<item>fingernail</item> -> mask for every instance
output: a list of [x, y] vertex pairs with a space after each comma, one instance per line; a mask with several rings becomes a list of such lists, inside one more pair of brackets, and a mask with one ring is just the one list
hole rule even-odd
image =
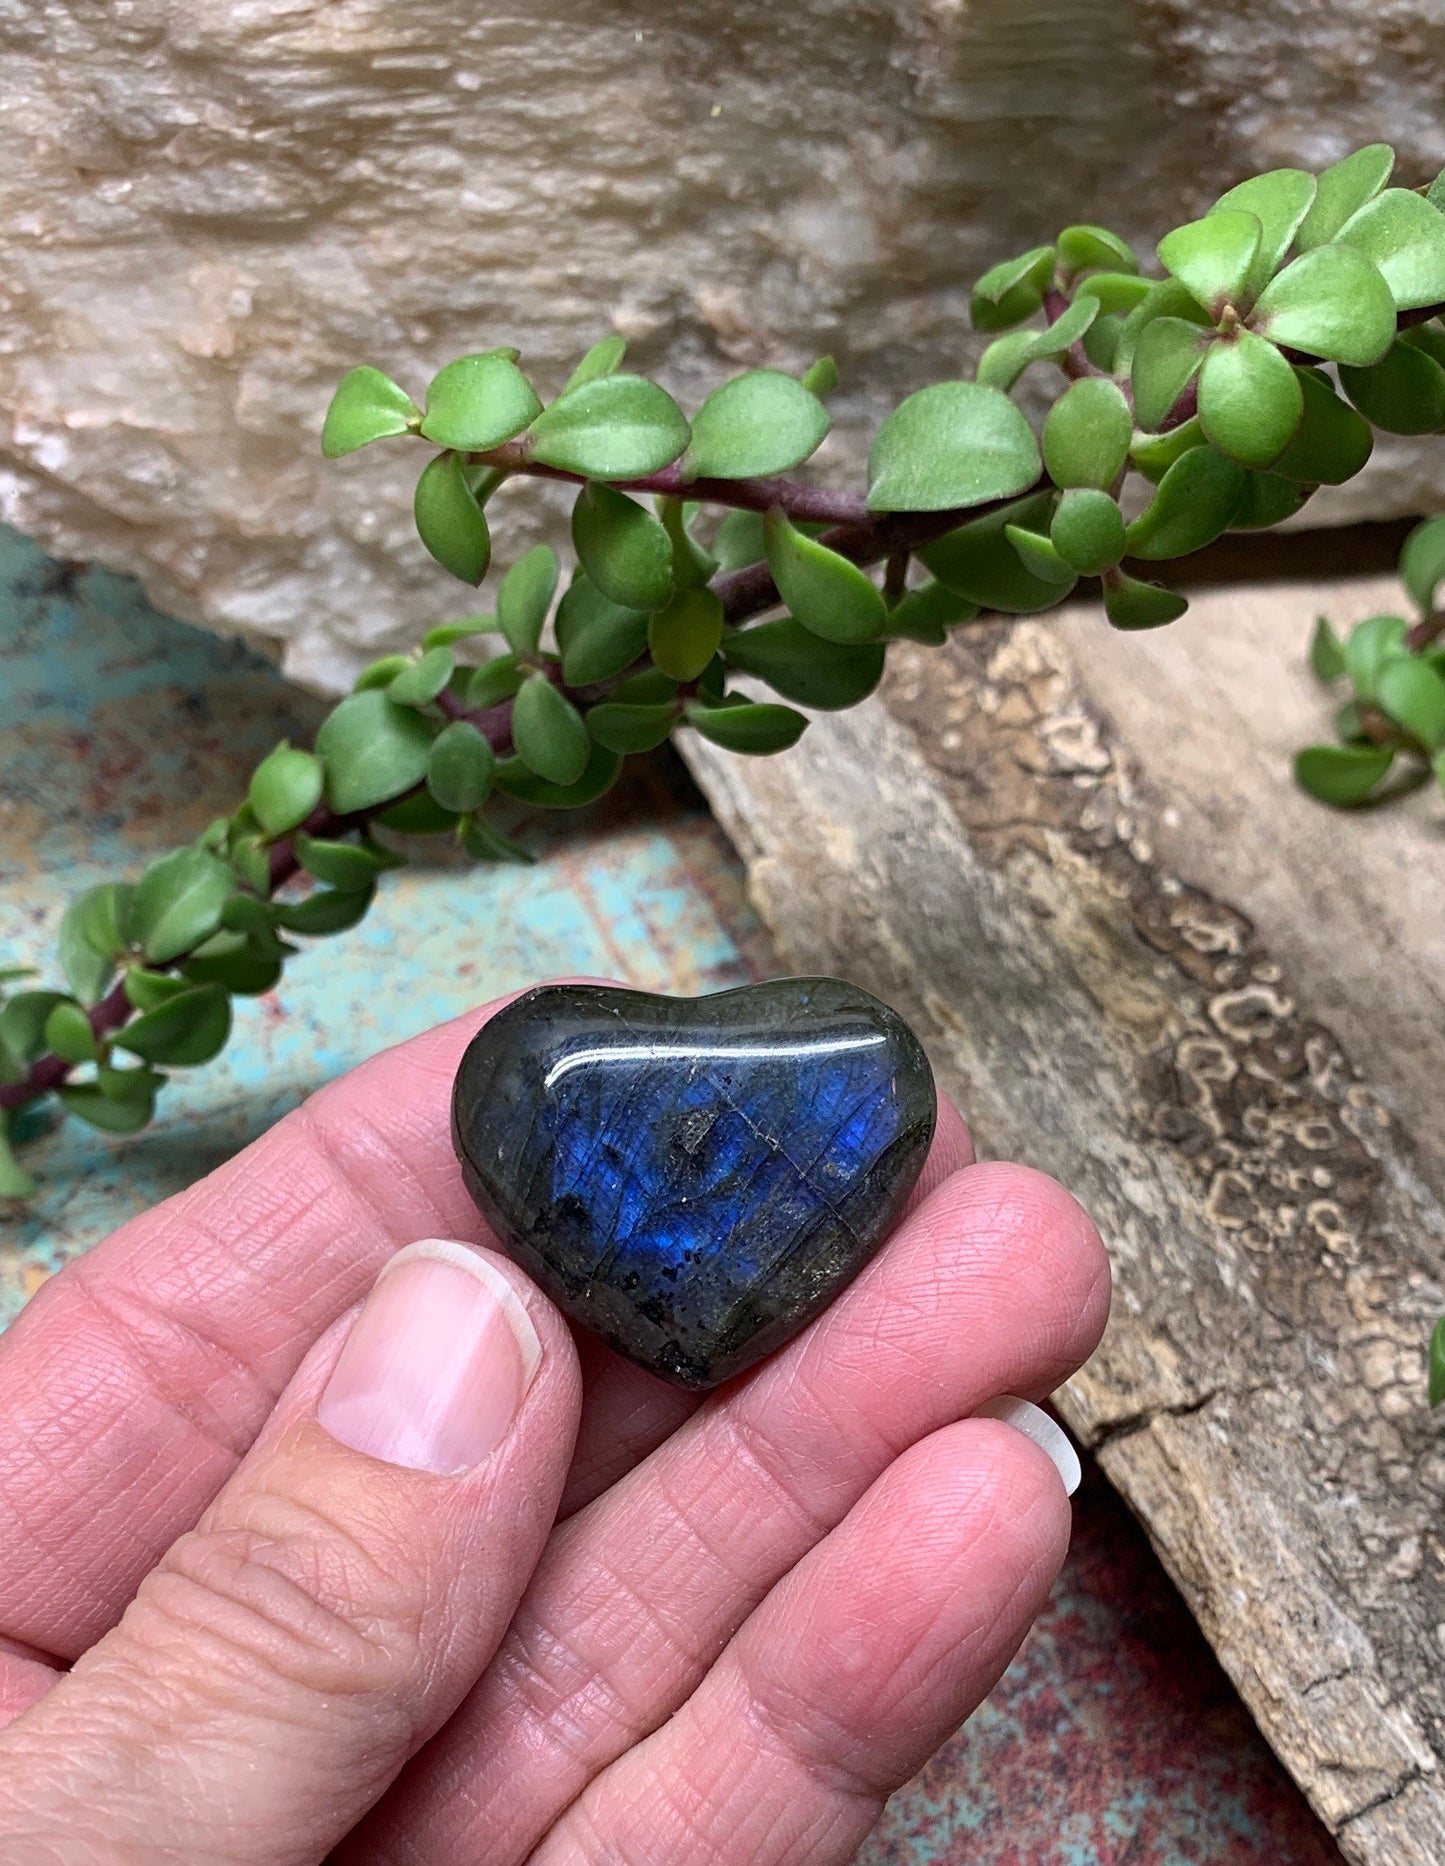
[[406, 1246], [384, 1266], [347, 1340], [318, 1403], [317, 1419], [332, 1436], [350, 1448], [387, 1463], [440, 1475], [460, 1475], [483, 1461], [505, 1437], [539, 1365], [542, 1345], [511, 1283], [480, 1255], [456, 1241], [429, 1239]]
[[1005, 1395], [994, 1398], [977, 1408], [974, 1416], [997, 1419], [1017, 1429], [1041, 1448], [1057, 1468], [1067, 1496], [1073, 1496], [1081, 1481], [1082, 1471], [1078, 1455], [1063, 1428], [1042, 1408], [1022, 1398]]

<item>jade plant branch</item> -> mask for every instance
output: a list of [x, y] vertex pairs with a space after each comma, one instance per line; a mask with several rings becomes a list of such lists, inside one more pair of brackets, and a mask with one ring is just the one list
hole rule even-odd
[[[67, 1080], [74, 1065], [51, 1053], [35, 1060], [22, 1080], [0, 1085], [0, 1110], [12, 1111], [60, 1087]], [[136, 1015], [136, 1009], [126, 994], [123, 977], [87, 1013], [92, 1030], [97, 1038], [113, 1035]], [[342, 818], [323, 805], [312, 812], [302, 828], [313, 836], [334, 836], [364, 827], [379, 810]], [[292, 837], [274, 842], [269, 849], [270, 883], [268, 892], [273, 894], [301, 870]], [[156, 970], [176, 970], [189, 955], [183, 953]]]
[[[618, 491], [687, 499], [760, 514], [779, 508], [794, 522], [829, 525], [819, 541], [857, 566], [904, 565], [913, 552], [960, 526], [1015, 503], [1021, 495], [932, 512], [871, 514], [862, 495], [825, 490], [781, 477], [734, 480], [689, 478], [676, 467], [615, 483]], [[710, 586], [721, 602], [726, 623], [735, 628], [779, 606], [781, 598], [767, 561], [761, 561], [718, 576]], [[20, 1081], [0, 1085], [0, 1110], [13, 1111], [63, 1085], [74, 1066], [52, 1053], [36, 1058]], [[511, 747], [512, 699], [484, 709], [469, 709], [444, 691], [436, 702], [449, 721], [465, 720], [477, 727], [496, 753]], [[525, 443], [511, 443], [471, 457], [474, 463], [506, 473], [584, 486], [587, 477], [528, 459]], [[341, 817], [321, 805], [301, 827], [311, 836], [335, 836], [364, 829], [400, 800], [392, 797], [375, 809]], [[112, 1036], [136, 1014], [120, 982], [87, 1012], [96, 1037]], [[272, 844], [269, 851], [271, 895], [301, 871], [291, 837]], [[604, 697], [611, 683], [568, 689], [555, 662], [546, 662], [543, 669], [565, 695], [589, 703]], [[1079, 345], [1057, 361], [1071, 380], [1104, 374], [1086, 360]], [[1412, 630], [1410, 646], [1423, 648], [1445, 630], [1445, 615], [1433, 615]], [[1162, 426], [1173, 427], [1195, 413], [1195, 386], [1190, 384]], [[1051, 323], [1067, 308], [1067, 301], [1052, 293], [1047, 306]], [[1043, 473], [1027, 493], [1047, 490], [1053, 482]], [[188, 954], [169, 962], [169, 969], [179, 968]]]
[[[1052, 484], [1045, 473], [1027, 491], [981, 504], [935, 511], [888, 514], [870, 513], [863, 495], [830, 491], [780, 477], [741, 479], [691, 478], [674, 466], [654, 474], [611, 482], [619, 492], [669, 497], [757, 513], [780, 510], [794, 523], [827, 525], [820, 542], [863, 568], [893, 557], [907, 555], [964, 524], [986, 516]], [[766, 561], [722, 575], [710, 585], [723, 603], [725, 621], [736, 627], [775, 606], [781, 599]], [[472, 464], [514, 474], [584, 486], [587, 476], [530, 460], [525, 443], [517, 442], [468, 457]]]
[[[900, 558], [963, 523], [1013, 502], [1001, 499], [985, 506], [928, 513], [869, 515], [861, 496], [826, 492], [786, 479], [690, 482], [671, 471], [620, 483], [619, 489], [698, 498], [737, 509], [765, 511], [779, 506], [795, 518], [833, 524], [820, 541], [861, 567]], [[781, 599], [765, 561], [718, 577], [712, 585], [729, 624], [736, 627], [777, 607]], [[63, 1085], [75, 1066], [50, 1053], [34, 1060], [21, 1080], [0, 1085], [0, 1110], [13, 1111]], [[465, 720], [477, 727], [498, 754], [511, 748], [512, 699], [484, 709], [469, 709], [444, 691], [437, 705], [450, 721]], [[367, 829], [374, 820], [403, 799], [392, 797], [372, 810], [341, 817], [322, 805], [300, 826], [312, 837], [332, 837]], [[112, 1036], [137, 1013], [119, 982], [87, 1012], [96, 1037]], [[268, 852], [272, 895], [301, 871], [292, 837], [273, 842]], [[527, 462], [520, 452], [498, 449], [484, 463], [515, 472], [585, 484], [583, 477]], [[568, 697], [588, 703], [604, 697], [611, 683], [568, 689], [554, 660], [543, 668]], [[189, 955], [181, 954], [162, 969], [178, 969]]]
[[[454, 834], [478, 860], [524, 856], [483, 813], [491, 798], [570, 808], [601, 794], [627, 755], [652, 749], [681, 724], [736, 752], [769, 754], [794, 743], [812, 712], [856, 705], [878, 682], [889, 638], [937, 641], [981, 615], [1041, 613], [1062, 603], [1081, 577], [1097, 579], [1107, 622], [1124, 630], [1158, 628], [1182, 614], [1186, 599], [1150, 573], [1233, 529], [1263, 530], [1295, 515], [1319, 485], [1344, 483], [1368, 460], [1374, 432], [1445, 431], [1445, 174], [1422, 189], [1389, 186], [1394, 153], [1372, 144], [1315, 176], [1290, 168], [1247, 179], [1157, 244], [1164, 277], [1144, 277], [1137, 254], [1111, 230], [1083, 224], [992, 268], [973, 286], [973, 325], [991, 339], [970, 375], [915, 390], [881, 424], [869, 447], [867, 492], [832, 490], [792, 477], [825, 440], [836, 368], [824, 357], [798, 376], [757, 368], [720, 384], [690, 416], [648, 378], [624, 371], [620, 336], [596, 343], [548, 404], [506, 346], [446, 364], [418, 401], [379, 369], [361, 364], [338, 385], [320, 435], [327, 458], [406, 436], [431, 444], [415, 491], [416, 528], [433, 559], [470, 587], [482, 582], [493, 554], [487, 500], [502, 480], [529, 476], [578, 488], [572, 528], [577, 574], [552, 613], [560, 566], [544, 545], [510, 564], [491, 615], [441, 624], [408, 655], [383, 655], [325, 719], [313, 750], [279, 745], [253, 774], [245, 803], [129, 884], [104, 882], [72, 902], [59, 934], [69, 990], [0, 991], [0, 1197], [27, 1185], [6, 1144], [9, 1112], [56, 1089], [70, 1111], [120, 1134], [143, 1124], [164, 1075], [113, 1064], [109, 1042], [161, 1068], [206, 1062], [226, 1038], [230, 994], [269, 990], [291, 950], [277, 933], [324, 934], [355, 924], [394, 853], [370, 837], [373, 826]], [[1342, 744], [1301, 753], [1296, 778], [1326, 803], [1372, 802], [1397, 752], [1445, 777], [1445, 624], [1434, 591], [1445, 579], [1445, 520], [1401, 567], [1420, 619], [1376, 618], [1358, 640], [1319, 639], [1311, 661], [1323, 679], [1351, 678], [1356, 696], [1336, 717]], [[1039, 434], [1012, 397], [1031, 366], [1050, 365], [1064, 380]], [[693, 505], [730, 513], [710, 550], [690, 532]], [[508, 648], [474, 667], [453, 644], [495, 630]], [[323, 890], [300, 900], [285, 887], [303, 869]], [[1142, 509], [1125, 497], [1131, 474], [1148, 482]]]
[[[779, 477], [728, 479], [689, 476], [673, 465], [653, 474], [610, 482], [616, 489], [764, 513], [777, 507], [795, 522], [853, 526], [868, 521], [867, 502], [861, 495], [824, 489]], [[485, 451], [468, 454], [470, 463], [508, 474], [524, 474], [583, 487], [588, 476], [533, 460], [525, 438]]]

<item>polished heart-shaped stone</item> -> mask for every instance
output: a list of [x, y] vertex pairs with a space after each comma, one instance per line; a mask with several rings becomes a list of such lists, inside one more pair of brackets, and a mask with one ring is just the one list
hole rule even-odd
[[546, 985], [517, 998], [482, 1029], [461, 1060], [453, 1096], [453, 1137], [468, 1189], [506, 1249], [570, 1317], [649, 1370], [689, 1389], [708, 1389], [750, 1365], [796, 1333], [862, 1268], [894, 1226], [923, 1165], [936, 1119], [932, 1072], [918, 1040], [897, 1013], [857, 987], [832, 979], [783, 979], [687, 1000], [595, 985]]

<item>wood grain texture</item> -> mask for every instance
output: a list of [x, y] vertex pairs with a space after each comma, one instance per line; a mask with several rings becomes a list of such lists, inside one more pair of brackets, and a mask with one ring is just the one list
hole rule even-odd
[[[1060, 1396], [1062, 1411], [1140, 1517], [1254, 1715], [1351, 1860], [1374, 1866], [1426, 1866], [1445, 1858], [1445, 1696], [1437, 1683], [1445, 1640], [1445, 1437], [1424, 1402], [1424, 1342], [1444, 1299], [1439, 1109], [1423, 1092], [1438, 1048], [1440, 804], [1345, 820], [1288, 793], [1287, 751], [1327, 727], [1329, 706], [1296, 671], [1319, 590], [1206, 594], [1186, 633], [1111, 638], [1091, 613], [977, 627], [938, 651], [900, 644], [881, 694], [854, 712], [819, 721], [783, 758], [738, 760], [691, 740], [688, 761], [749, 864], [752, 892], [788, 965], [854, 976], [913, 1019], [987, 1154], [1024, 1157], [1069, 1183], [1097, 1218], [1115, 1259], [1115, 1313], [1100, 1353]], [[1381, 592], [1353, 585], [1332, 594], [1336, 614], [1366, 614]]]

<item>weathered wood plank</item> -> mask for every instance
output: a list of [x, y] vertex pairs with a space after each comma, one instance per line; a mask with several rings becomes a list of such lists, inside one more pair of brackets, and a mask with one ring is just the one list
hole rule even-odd
[[[1439, 831], [1424, 807], [1359, 823], [1330, 816], [1287, 791], [1287, 750], [1320, 731], [1329, 710], [1295, 670], [1318, 590], [1206, 596], [1187, 632], [1113, 639], [1091, 615], [985, 626], [936, 651], [901, 645], [880, 696], [854, 712], [818, 722], [786, 757], [747, 761], [690, 745], [693, 770], [748, 861], [753, 894], [789, 965], [849, 973], [898, 1004], [915, 1022], [988, 1153], [1028, 1158], [1073, 1186], [1101, 1224], [1117, 1268], [1115, 1314], [1101, 1352], [1060, 1396], [1063, 1411], [1141, 1518], [1258, 1721], [1352, 1860], [1376, 1866], [1435, 1866], [1445, 1855], [1445, 1699], [1436, 1680], [1445, 1636], [1445, 1443], [1424, 1402], [1423, 1342], [1443, 1294], [1445, 1210], [1428, 1180], [1442, 1153], [1439, 1112], [1421, 1096], [1439, 1045]], [[1355, 586], [1334, 607], [1364, 614], [1378, 592]]]

